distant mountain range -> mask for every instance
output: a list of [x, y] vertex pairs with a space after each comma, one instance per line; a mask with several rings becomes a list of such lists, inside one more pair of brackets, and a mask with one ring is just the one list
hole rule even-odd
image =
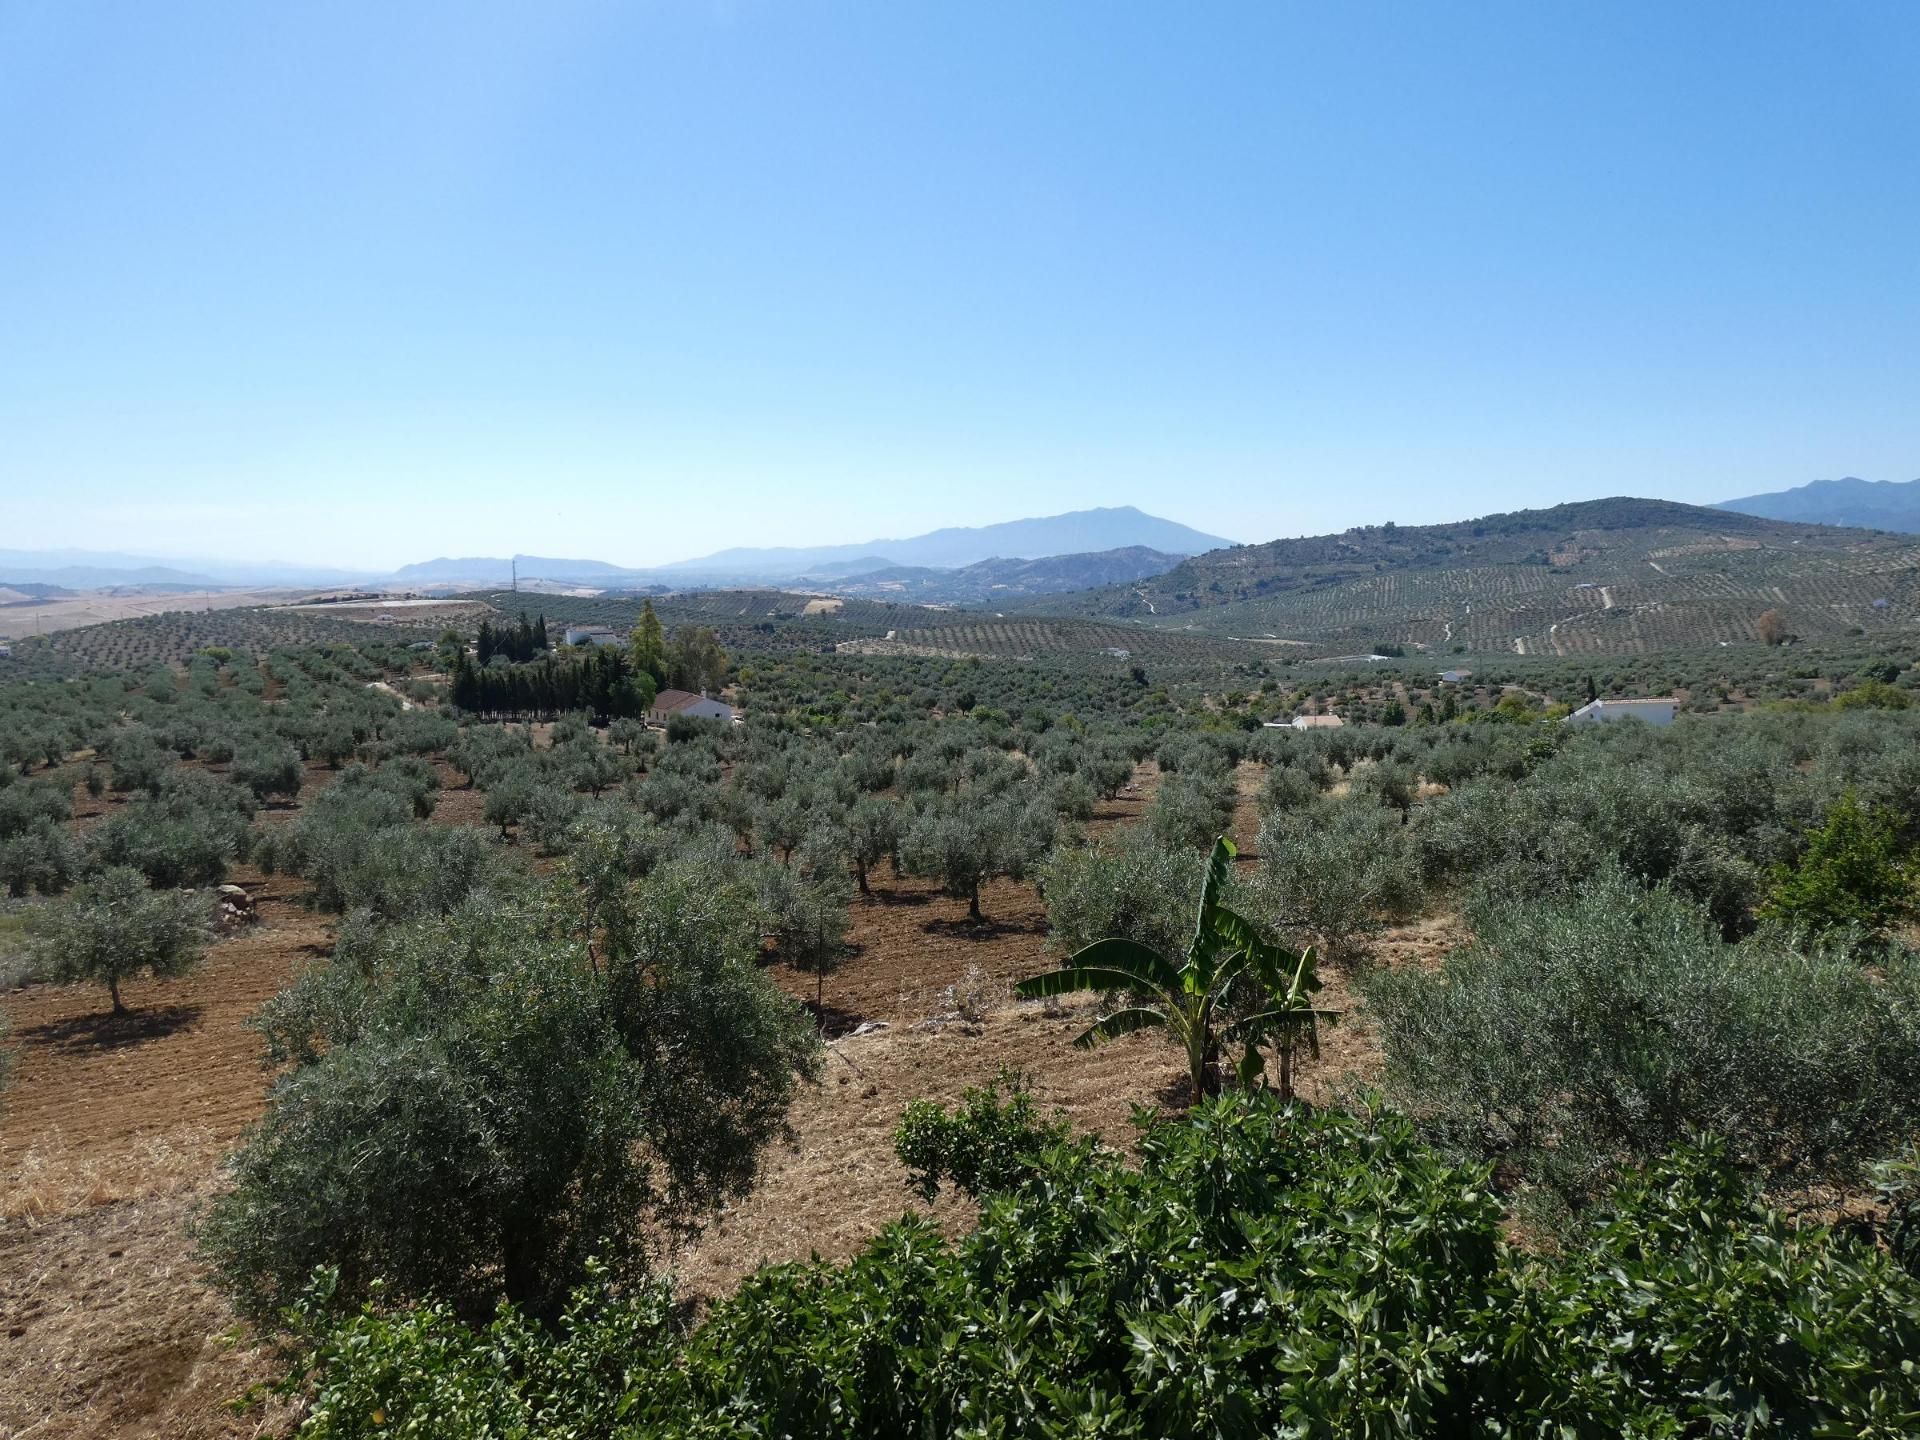
[[441, 558], [407, 565], [380, 580], [392, 584], [434, 586], [449, 584], [506, 585], [513, 576], [517, 564], [520, 579], [536, 579], [613, 586], [649, 572], [635, 570], [600, 561], [519, 555], [511, 558], [497, 557]]
[[[1920, 534], [1892, 534], [1884, 507], [1871, 512], [1884, 529], [1817, 524], [1659, 500], [1617, 497], [1426, 526], [1379, 525], [1190, 553], [1142, 544], [1044, 555], [990, 554], [947, 565], [903, 563], [901, 553], [962, 557], [996, 544], [1097, 543], [1118, 527], [1173, 532], [1183, 547], [1212, 539], [1129, 510], [1095, 512], [883, 542], [802, 550], [731, 551], [677, 566], [635, 571], [597, 560], [519, 556], [522, 592], [653, 590], [728, 592], [755, 614], [768, 613], [769, 591], [778, 608], [798, 613], [808, 594], [847, 596], [846, 612], [872, 610], [855, 601], [899, 602], [899, 606], [952, 605], [1018, 615], [1091, 619], [1105, 649], [1130, 631], [1174, 632], [1192, 646], [1231, 644], [1278, 658], [1370, 653], [1553, 655], [1586, 664], [1586, 657], [1758, 643], [1761, 616], [1777, 611], [1792, 637], [1908, 647], [1920, 639]], [[138, 556], [0, 551], [0, 602], [14, 615], [38, 602], [25, 585], [74, 584], [76, 575], [163, 587], [231, 580], [218, 566], [160, 565]], [[354, 576], [334, 584], [399, 589], [503, 589], [514, 561], [471, 556], [421, 562], [384, 577]], [[1864, 490], [1875, 498], [1915, 493], [1910, 488], [1849, 481], [1754, 501]], [[725, 606], [730, 596], [711, 592], [689, 603]], [[910, 623], [898, 643], [918, 646]]]
[[[80, 590], [137, 585], [197, 588], [272, 586], [357, 586], [399, 588], [488, 588], [507, 585], [517, 567], [519, 580], [598, 588], [693, 587], [797, 582], [805, 577], [825, 584], [885, 570], [952, 571], [989, 562], [1004, 564], [1126, 551], [1127, 559], [1063, 567], [1057, 574], [1084, 573], [1078, 586], [1034, 572], [1017, 581], [976, 575], [960, 583], [956, 592], [983, 593], [997, 585], [1014, 585], [1021, 594], [1117, 581], [1145, 564], [1163, 569], [1180, 558], [1233, 543], [1127, 506], [1088, 510], [977, 527], [950, 528], [903, 539], [805, 548], [733, 549], [660, 567], [630, 568], [600, 560], [535, 556], [438, 558], [410, 564], [388, 574], [332, 567], [205, 561], [173, 562], [104, 552], [0, 550], [0, 582], [47, 583]], [[919, 588], [931, 594], [942, 589], [921, 576]], [[1167, 557], [1166, 564], [1141, 558], [1149, 551]], [[888, 582], [910, 587], [911, 578], [900, 574]], [[941, 603], [954, 603], [943, 590]]]
[[70, 549], [28, 550], [0, 548], [0, 584], [47, 584], [75, 590], [146, 586], [201, 590], [226, 587], [311, 586], [370, 583], [377, 573], [332, 567], [207, 560], [170, 560], [131, 554]]
[[1719, 509], [1784, 521], [1868, 528], [1903, 533], [1920, 533], [1920, 479], [1906, 482], [1868, 481], [1853, 476], [1832, 480], [1817, 480], [1803, 486], [1721, 502]]
[[992, 559], [1034, 559], [1142, 548], [1186, 557], [1235, 543], [1123, 505], [975, 527], [953, 527], [903, 539], [877, 540], [859, 544], [784, 548], [735, 548], [658, 568], [661, 574], [768, 580], [827, 573], [826, 567], [844, 567], [848, 564], [955, 569]]

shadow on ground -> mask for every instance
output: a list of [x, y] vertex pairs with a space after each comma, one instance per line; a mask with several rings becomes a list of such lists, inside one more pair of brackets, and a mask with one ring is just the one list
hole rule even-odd
[[69, 1053], [115, 1050], [160, 1039], [198, 1024], [203, 1008], [197, 1004], [142, 1007], [119, 1014], [107, 1011], [42, 1023], [18, 1031], [21, 1040]]
[[924, 933], [962, 939], [987, 940], [1016, 935], [1044, 936], [1048, 931], [1043, 917], [1013, 921], [1001, 921], [989, 915], [977, 921], [969, 918], [952, 919], [937, 917], [927, 920], [922, 927]]

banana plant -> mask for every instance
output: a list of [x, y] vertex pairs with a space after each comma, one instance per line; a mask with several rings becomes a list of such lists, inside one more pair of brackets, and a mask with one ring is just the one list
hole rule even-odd
[[[1311, 947], [1298, 955], [1266, 941], [1257, 928], [1222, 901], [1237, 849], [1224, 835], [1214, 843], [1205, 874], [1193, 938], [1178, 962], [1139, 942], [1117, 937], [1098, 940], [1074, 954], [1064, 967], [1020, 983], [1015, 992], [1024, 998], [1040, 998], [1087, 990], [1124, 992], [1138, 1002], [1103, 1016], [1073, 1043], [1083, 1049], [1147, 1028], [1165, 1027], [1186, 1052], [1193, 1097], [1219, 1093], [1218, 1059], [1222, 1045], [1238, 1042], [1246, 1046], [1237, 1074], [1243, 1085], [1260, 1084], [1265, 1072], [1264, 1046], [1271, 1046], [1280, 1060], [1280, 1094], [1291, 1098], [1294, 1053], [1303, 1036], [1317, 1057], [1319, 1023], [1336, 1021], [1338, 1013], [1318, 1007], [1312, 998], [1320, 988], [1316, 953]], [[1232, 1015], [1228, 1002], [1237, 982], [1251, 980], [1261, 997], [1250, 1013]]]

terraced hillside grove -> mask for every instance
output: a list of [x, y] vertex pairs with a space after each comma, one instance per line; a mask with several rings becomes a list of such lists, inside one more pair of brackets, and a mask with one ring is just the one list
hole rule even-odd
[[837, 647], [845, 653], [1023, 660], [1087, 657], [1120, 664], [1132, 659], [1243, 661], [1267, 658], [1261, 646], [1213, 635], [1081, 620], [1039, 618], [1023, 615], [989, 616], [964, 612], [947, 612], [932, 623], [895, 630], [883, 638], [850, 640]]
[[1629, 653], [1759, 640], [1759, 617], [1775, 611], [1791, 634], [1807, 640], [1909, 632], [1920, 617], [1920, 547], [1908, 536], [1769, 520], [1663, 501], [1612, 498], [1426, 527], [1383, 526], [1211, 552], [1150, 580], [1034, 602], [1025, 609], [1204, 631], [1224, 636], [1354, 649], [1390, 643], [1441, 652], [1490, 650], [1546, 655]]

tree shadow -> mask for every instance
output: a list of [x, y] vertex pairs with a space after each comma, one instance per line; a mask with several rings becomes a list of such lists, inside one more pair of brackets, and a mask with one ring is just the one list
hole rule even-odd
[[876, 886], [869, 894], [859, 898], [866, 903], [875, 903], [888, 907], [921, 907], [931, 903], [935, 896], [926, 892], [906, 892], [882, 889]]
[[1192, 1086], [1189, 1076], [1182, 1074], [1167, 1083], [1156, 1088], [1154, 1092], [1154, 1101], [1164, 1112], [1183, 1113], [1190, 1109], [1194, 1101]]
[[26, 1027], [18, 1032], [22, 1039], [68, 1053], [111, 1051], [156, 1040], [198, 1024], [203, 1008], [200, 1004], [151, 1006], [116, 1014], [109, 1010]]
[[957, 919], [934, 917], [924, 922], [921, 928], [925, 934], [982, 941], [1017, 935], [1041, 936], [1047, 933], [1043, 922], [998, 920], [989, 915], [977, 920], [964, 916]]

